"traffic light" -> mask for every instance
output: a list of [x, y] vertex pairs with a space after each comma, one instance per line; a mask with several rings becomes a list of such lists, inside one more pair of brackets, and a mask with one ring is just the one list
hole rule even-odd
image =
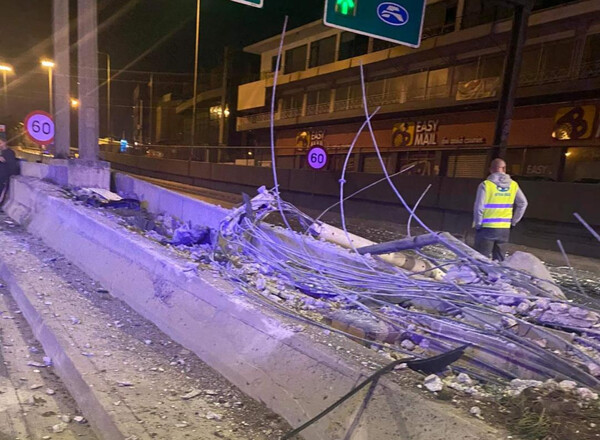
[[358, 0], [336, 0], [335, 9], [336, 13], [346, 16], [351, 15], [355, 15], [356, 7]]

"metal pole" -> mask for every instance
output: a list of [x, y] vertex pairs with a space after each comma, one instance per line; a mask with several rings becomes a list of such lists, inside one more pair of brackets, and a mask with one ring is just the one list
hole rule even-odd
[[112, 139], [111, 124], [111, 68], [110, 55], [106, 52], [107, 60], [107, 132], [109, 139]]
[[151, 145], [153, 141], [153, 121], [154, 117], [153, 98], [153, 73], [151, 73], [149, 85], [150, 102], [149, 111], [149, 141]]
[[[219, 135], [218, 142], [219, 146], [224, 145], [225, 135], [225, 122], [226, 118], [225, 114], [225, 110], [227, 102], [228, 80], [229, 49], [226, 45], [224, 49], [223, 60], [223, 69], [221, 91], [221, 100], [220, 104], [221, 108], [221, 114], [219, 120]], [[218, 155], [220, 158], [221, 149], [219, 149]]]
[[493, 155], [496, 157], [505, 158], [506, 154], [507, 143], [510, 131], [514, 106], [514, 102], [519, 79], [520, 70], [522, 62], [522, 53], [526, 37], [526, 33], [531, 7], [530, 5], [515, 4], [514, 9], [514, 15], [510, 42], [504, 65], [504, 70], [501, 95], [499, 103], [493, 142]]
[[196, 27], [195, 55], [194, 70], [194, 76], [193, 99], [193, 112], [192, 119], [191, 140], [191, 144], [195, 145], [196, 114], [197, 85], [198, 71], [198, 55], [199, 37], [200, 15], [200, 0], [197, 0]]
[[4, 104], [4, 115], [2, 116], [7, 117], [8, 115], [8, 104], [7, 77], [7, 73], [4, 69], [3, 72], [3, 84]]
[[52, 81], [53, 75], [53, 68], [49, 66], [48, 73], [49, 94], [49, 112], [53, 119], [54, 118], [53, 103], [53, 85]]

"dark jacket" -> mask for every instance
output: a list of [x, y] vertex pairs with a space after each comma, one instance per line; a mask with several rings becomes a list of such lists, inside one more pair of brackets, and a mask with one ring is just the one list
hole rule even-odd
[[0, 155], [5, 159], [5, 162], [0, 162], [0, 180], [8, 180], [9, 177], [13, 175], [18, 174], [18, 164], [15, 152], [8, 148], [0, 151]]

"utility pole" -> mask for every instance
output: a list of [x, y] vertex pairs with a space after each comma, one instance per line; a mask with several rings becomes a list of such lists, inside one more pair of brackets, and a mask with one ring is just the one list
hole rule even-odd
[[532, 0], [504, 0], [509, 4], [513, 5], [514, 11], [511, 35], [507, 53], [505, 57], [501, 94], [499, 102], [493, 144], [493, 157], [506, 158], [507, 144], [511, 125], [514, 106], [514, 102], [517, 89], [522, 61], [522, 54], [525, 41], [528, 22], [532, 7]]
[[56, 63], [55, 74], [56, 72], [54, 103], [55, 112], [53, 115], [55, 123], [55, 157], [61, 159], [65, 159], [69, 157], [71, 144], [70, 121], [70, 108], [71, 103], [70, 92], [70, 55], [69, 51], [70, 47], [69, 42], [69, 0], [53, 0], [53, 31], [54, 59]]
[[192, 116], [191, 139], [191, 145], [195, 145], [196, 118], [197, 91], [198, 71], [198, 58], [199, 38], [200, 16], [200, 5], [201, 1], [197, 0], [196, 25], [195, 53], [194, 70], [193, 102]]
[[97, 69], [98, 65], [97, 48], [97, 0], [78, 0], [78, 62], [79, 84], [80, 115], [79, 120], [79, 152], [81, 160], [94, 161], [98, 159], [99, 148], [98, 144], [99, 132], [98, 78]]

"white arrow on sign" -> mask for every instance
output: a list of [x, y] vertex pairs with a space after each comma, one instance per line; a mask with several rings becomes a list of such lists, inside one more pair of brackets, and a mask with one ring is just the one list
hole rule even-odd
[[55, 129], [53, 120], [51, 115], [43, 111], [34, 111], [27, 116], [24, 122], [26, 132], [33, 141], [41, 145], [46, 145], [52, 143], [54, 139]]
[[264, 7], [263, 6], [264, 0], [232, 0], [232, 1], [250, 6], [260, 8]]

